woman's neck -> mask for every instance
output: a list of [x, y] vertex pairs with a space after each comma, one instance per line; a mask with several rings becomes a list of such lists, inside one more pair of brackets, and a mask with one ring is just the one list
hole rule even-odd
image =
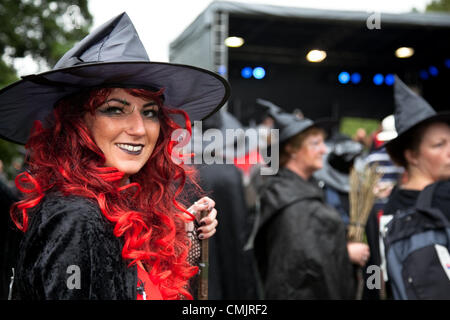
[[432, 178], [419, 173], [420, 172], [413, 171], [412, 172], [408, 172], [408, 179], [401, 187], [402, 189], [415, 190], [422, 190], [427, 186], [435, 182]]
[[128, 175], [124, 175], [120, 182], [120, 185], [121, 187], [126, 185], [130, 183], [129, 177]]
[[300, 169], [297, 165], [291, 162], [288, 162], [285, 167], [298, 175], [306, 181], [307, 181], [311, 178], [312, 174], [313, 173], [309, 173], [304, 170]]

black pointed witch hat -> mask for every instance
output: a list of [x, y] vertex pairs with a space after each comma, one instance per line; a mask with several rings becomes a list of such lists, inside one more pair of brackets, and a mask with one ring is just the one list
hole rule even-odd
[[313, 126], [314, 126], [314, 122], [307, 118], [300, 118], [297, 116], [286, 112], [278, 106], [271, 102], [270, 101], [258, 98], [256, 101], [258, 105], [262, 106], [267, 110], [267, 114], [274, 119], [274, 129], [279, 129], [279, 143], [281, 144], [286, 141], [290, 138], [300, 133]]
[[394, 114], [395, 122], [395, 127], [397, 132], [397, 136], [384, 144], [384, 146], [394, 143], [403, 137], [405, 133], [420, 124], [426, 121], [436, 121], [441, 120], [446, 121], [450, 120], [450, 112], [438, 113], [433, 109], [429, 103], [420, 96], [412, 91], [396, 74], [394, 85], [394, 96], [395, 110]]
[[128, 15], [124, 12], [96, 29], [77, 44], [62, 57], [51, 71], [27, 76], [0, 91], [0, 137], [21, 144], [26, 144], [34, 120], [44, 120], [51, 112], [56, 102], [66, 96], [90, 87], [130, 87], [156, 89], [164, 88], [164, 101], [166, 106], [185, 110], [192, 121], [204, 119], [208, 117], [224, 105], [230, 94], [230, 87], [226, 80], [213, 72], [192, 66], [159, 62], [151, 62]]

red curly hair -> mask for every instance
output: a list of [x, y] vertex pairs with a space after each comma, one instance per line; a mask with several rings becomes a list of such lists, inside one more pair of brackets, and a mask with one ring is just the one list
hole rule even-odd
[[16, 186], [26, 195], [23, 200], [14, 204], [11, 210], [11, 217], [18, 228], [25, 233], [28, 227], [28, 211], [38, 205], [48, 191], [57, 190], [66, 195], [77, 195], [96, 200], [101, 211], [107, 219], [114, 224], [114, 233], [116, 237], [123, 237], [124, 243], [122, 254], [123, 259], [130, 261], [129, 267], [140, 261], [145, 265], [151, 279], [159, 288], [164, 299], [193, 298], [187, 289], [189, 280], [199, 269], [188, 264], [187, 259], [190, 243], [185, 234], [185, 224], [193, 219], [192, 215], [188, 217], [180, 194], [188, 178], [192, 181], [200, 195], [200, 189], [195, 181], [195, 171], [173, 161], [171, 155], [176, 142], [171, 140], [171, 133], [181, 127], [171, 118], [171, 114], [178, 114], [184, 117], [187, 130], [191, 132], [190, 120], [184, 111], [164, 107], [162, 99], [163, 90], [156, 92], [140, 89], [124, 89], [129, 93], [135, 96], [156, 101], [160, 108], [160, 133], [154, 151], [145, 165], [138, 173], [130, 177], [130, 184], [121, 187], [119, 183], [125, 174], [114, 168], [104, 166], [105, 158], [102, 152], [93, 140], [83, 118], [86, 112], [94, 113], [96, 107], [103, 104], [113, 88], [96, 88], [81, 92], [63, 99], [56, 104], [53, 114], [45, 128], [40, 121], [36, 122], [26, 146], [29, 151], [29, 170], [16, 177]]

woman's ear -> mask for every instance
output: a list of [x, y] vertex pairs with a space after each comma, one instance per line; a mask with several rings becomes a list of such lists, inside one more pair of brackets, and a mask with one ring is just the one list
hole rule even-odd
[[291, 144], [287, 144], [284, 148], [285, 152], [287, 152], [289, 154], [289, 158], [291, 159], [295, 159], [295, 155], [296, 151], [295, 148], [293, 148]]
[[404, 152], [404, 156], [408, 164], [408, 165], [417, 166], [418, 164], [418, 157], [417, 153], [409, 149], [406, 149]]

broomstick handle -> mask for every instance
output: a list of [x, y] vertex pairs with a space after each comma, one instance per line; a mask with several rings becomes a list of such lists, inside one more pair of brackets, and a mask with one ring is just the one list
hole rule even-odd
[[[206, 239], [201, 240], [201, 250], [199, 266], [200, 272], [200, 276], [198, 290], [198, 300], [208, 300], [208, 279], [209, 257], [209, 241], [210, 240]], [[208, 213], [206, 210], [201, 212], [201, 219], [206, 216]]]

